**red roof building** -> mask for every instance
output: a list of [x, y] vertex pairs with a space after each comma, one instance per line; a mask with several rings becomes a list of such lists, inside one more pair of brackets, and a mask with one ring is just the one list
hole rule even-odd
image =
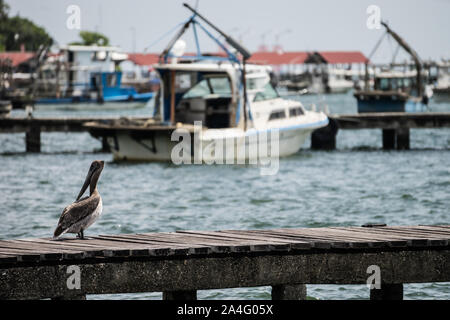
[[12, 66], [15, 67], [29, 60], [35, 56], [35, 53], [31, 52], [0, 52], [0, 60], [4, 60], [8, 59], [12, 61]]
[[[279, 52], [273, 51], [271, 52], [261, 51], [259, 52], [254, 52], [248, 61], [249, 63], [264, 64], [275, 66], [288, 65], [298, 65], [310, 63], [313, 64], [323, 63], [328, 64], [362, 64], [369, 60], [359, 51], [326, 51], [308, 52], [304, 51], [284, 52]], [[137, 65], [146, 66], [158, 63], [159, 55], [152, 53], [142, 54], [144, 53], [128, 53], [128, 59]], [[224, 53], [215, 53], [209, 55], [215, 55], [224, 56]], [[194, 55], [194, 53], [186, 53], [185, 56]]]
[[128, 60], [133, 62], [135, 64], [141, 66], [149, 66], [158, 63], [159, 58], [159, 54], [147, 53], [129, 53], [128, 56]]
[[303, 64], [308, 56], [308, 52], [254, 52], [248, 62], [253, 63], [273, 65]]
[[323, 63], [332, 64], [363, 64], [368, 62], [368, 58], [367, 58], [359, 51], [319, 51], [314, 53], [314, 55], [320, 56]]
[[325, 60], [328, 64], [355, 64], [359, 63], [363, 64], [367, 62], [368, 62], [368, 58], [366, 58], [364, 54], [363, 54], [359, 51], [320, 51], [319, 53]]

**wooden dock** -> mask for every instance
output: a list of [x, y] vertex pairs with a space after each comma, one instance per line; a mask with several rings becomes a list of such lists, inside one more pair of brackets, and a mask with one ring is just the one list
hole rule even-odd
[[[41, 132], [88, 132], [87, 128], [82, 125], [88, 122], [104, 122], [120, 119], [117, 117], [76, 117], [54, 118], [19, 118], [13, 117], [11, 118], [0, 118], [0, 133], [26, 133], [25, 143], [26, 143], [26, 152], [40, 152], [41, 146], [41, 138], [40, 136]], [[104, 150], [106, 151], [106, 141], [102, 141]], [[147, 119], [145, 118], [132, 118], [135, 119]]]
[[83, 299], [88, 294], [104, 294], [150, 292], [163, 292], [163, 299], [195, 300], [198, 290], [241, 287], [272, 286], [272, 299], [306, 299], [306, 284], [366, 284], [373, 271], [379, 267], [379, 288], [370, 289], [370, 299], [403, 299], [403, 283], [450, 282], [450, 225], [436, 226], [405, 226], [389, 227], [383, 226], [256, 230], [198, 231], [183, 231], [168, 233], [101, 235], [82, 240], [72, 238], [57, 241], [49, 238], [0, 241], [0, 299], [39, 299], [44, 298]]
[[329, 115], [330, 121], [329, 126], [317, 130], [313, 133], [311, 147], [314, 149], [321, 149], [332, 150], [336, 148], [336, 137], [339, 130], [378, 129], [382, 129], [382, 139], [383, 149], [388, 150], [396, 149], [399, 150], [406, 150], [410, 148], [410, 129], [437, 128], [450, 128], [450, 112], [440, 113], [428, 112], [414, 113], [394, 112], [392, 113], [369, 113], [351, 114]]
[[[383, 133], [383, 149], [395, 149], [402, 150], [409, 149], [410, 143], [410, 128], [450, 128], [450, 112], [444, 113], [432, 113], [423, 112], [421, 113], [371, 113], [340, 115], [329, 115], [330, 123], [327, 127], [316, 130], [312, 136], [311, 147], [314, 149], [322, 149], [331, 150], [336, 148], [336, 137], [339, 130], [376, 129], [381, 129]], [[116, 117], [103, 117], [99, 118], [93, 117], [61, 118], [0, 118], [0, 133], [15, 133], [26, 132], [26, 152], [40, 152], [41, 144], [40, 132], [85, 132], [90, 130], [83, 125], [88, 122], [106, 122], [119, 119]], [[109, 150], [104, 136], [102, 142], [104, 151]], [[145, 120], [149, 118], [141, 117], [139, 118], [129, 118], [130, 121], [137, 120]]]

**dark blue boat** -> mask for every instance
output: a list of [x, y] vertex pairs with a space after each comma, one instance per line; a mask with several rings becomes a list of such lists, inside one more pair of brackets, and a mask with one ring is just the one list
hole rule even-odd
[[422, 64], [418, 55], [407, 43], [384, 22], [380, 23], [385, 27], [387, 32], [404, 50], [410, 54], [415, 64], [415, 71], [399, 71], [390, 70], [386, 72], [381, 72], [375, 76], [373, 87], [369, 87], [368, 67], [366, 63], [366, 75], [365, 88], [354, 93], [357, 103], [359, 113], [378, 112], [417, 112], [426, 111], [429, 98], [425, 89], [425, 81], [426, 75], [424, 74]]

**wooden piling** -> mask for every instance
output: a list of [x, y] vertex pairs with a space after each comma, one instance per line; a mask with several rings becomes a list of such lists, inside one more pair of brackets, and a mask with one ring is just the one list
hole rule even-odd
[[31, 125], [26, 133], [26, 139], [25, 137], [26, 143], [26, 151], [28, 152], [35, 153], [39, 153], [41, 149], [41, 140], [40, 133], [41, 135], [40, 127], [37, 125]]
[[179, 300], [192, 301], [197, 300], [197, 291], [195, 290], [189, 290], [185, 291], [164, 291], [163, 294], [162, 299], [165, 300]]
[[102, 147], [101, 151], [107, 153], [111, 152], [110, 146], [109, 145], [107, 141], [108, 137], [104, 136], [102, 137], [101, 138], [102, 143]]
[[371, 289], [370, 292], [370, 300], [403, 300], [403, 284], [382, 284], [380, 289]]
[[410, 148], [410, 129], [408, 128], [398, 128], [396, 134], [396, 144], [397, 150], [409, 150]]
[[395, 149], [396, 143], [396, 130], [394, 129], [383, 129], [382, 132], [382, 137], [383, 149], [386, 150], [391, 150]]
[[307, 291], [306, 286], [305, 284], [290, 284], [292, 285], [286, 284], [288, 285], [282, 285], [272, 286], [272, 300], [306, 300], [307, 295]]
[[332, 150], [336, 149], [336, 137], [338, 130], [338, 126], [335, 120], [329, 118], [329, 124], [325, 127], [321, 128], [314, 131], [311, 136], [311, 149], [316, 150]]
[[410, 129], [402, 127], [403, 128], [391, 129], [382, 129], [383, 139], [383, 149], [387, 150], [391, 150], [395, 149], [400, 150], [410, 150]]

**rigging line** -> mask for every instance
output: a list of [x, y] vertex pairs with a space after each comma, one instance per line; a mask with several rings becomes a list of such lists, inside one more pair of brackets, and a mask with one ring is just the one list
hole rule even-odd
[[368, 60], [372, 60], [371, 59], [373, 55], [376, 51], [380, 45], [385, 36], [389, 33], [385, 32], [380, 38], [373, 49], [372, 50], [368, 57]]
[[398, 44], [394, 53], [391, 64], [394, 64], [395, 62], [395, 60], [399, 51], [400, 47], [400, 45]]
[[201, 24], [194, 20], [197, 25], [213, 40], [222, 48], [227, 55], [231, 61], [239, 63], [239, 61], [237, 57], [232, 53], [215, 37]]
[[197, 56], [200, 56], [201, 54], [201, 52], [199, 42], [196, 26], [197, 23], [194, 19], [193, 27], [193, 31], [195, 39], [196, 46], [197, 52]]
[[174, 32], [175, 30], [179, 29], [179, 27], [187, 23], [188, 20], [185, 21], [178, 24], [174, 27], [164, 34], [159, 38], [155, 41], [153, 42], [144, 49], [144, 53], [146, 53], [149, 48], [152, 47], [166, 37], [170, 34]]
[[391, 54], [393, 58], [394, 56], [394, 52], [392, 46], [393, 48], [391, 37], [388, 37], [389, 49], [390, 47]]

